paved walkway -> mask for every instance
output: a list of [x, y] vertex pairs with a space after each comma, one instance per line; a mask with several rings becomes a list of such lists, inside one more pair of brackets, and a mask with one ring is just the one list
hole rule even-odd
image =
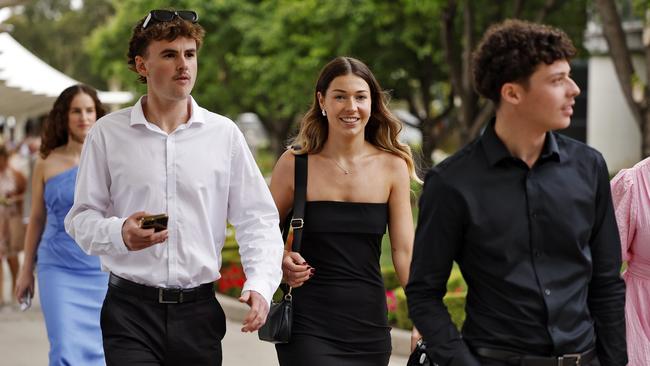
[[[49, 348], [38, 296], [35, 296], [33, 308], [25, 312], [21, 312], [17, 307], [10, 305], [0, 308], [0, 354], [1, 364], [7, 366], [30, 366], [47, 365], [48, 359], [47, 355]], [[223, 341], [224, 366], [254, 365], [261, 366], [274, 366], [278, 365], [273, 345], [265, 342], [259, 341], [256, 333], [243, 333], [239, 331], [240, 323], [232, 318], [238, 318], [237, 311], [233, 311], [223, 306], [229, 318], [227, 322], [227, 334]], [[406, 365], [407, 358], [395, 355], [391, 359], [389, 366], [401, 366]], [[9, 299], [9, 290], [10, 284], [9, 275], [5, 270], [5, 299]]]

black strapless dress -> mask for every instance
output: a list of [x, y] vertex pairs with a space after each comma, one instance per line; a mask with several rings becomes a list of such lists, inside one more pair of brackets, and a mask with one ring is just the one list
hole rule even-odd
[[301, 287], [293, 289], [294, 309], [294, 320], [291, 343], [276, 345], [280, 366], [380, 366], [388, 364], [391, 351], [390, 328], [387, 324], [387, 310], [385, 292], [379, 264], [382, 237], [386, 230], [389, 206], [385, 203], [362, 203], [323, 201], [306, 202], [305, 222], [301, 254], [315, 270], [315, 275]]

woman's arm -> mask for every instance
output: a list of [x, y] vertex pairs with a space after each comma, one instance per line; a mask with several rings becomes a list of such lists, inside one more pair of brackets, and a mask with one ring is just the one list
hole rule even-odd
[[[410, 177], [406, 163], [401, 159], [393, 160], [391, 169], [393, 180], [389, 197], [389, 220], [388, 224], [392, 253], [393, 264], [401, 286], [405, 288], [408, 280], [412, 255], [414, 236], [414, 228], [410, 198]], [[422, 337], [414, 326], [411, 333], [411, 351], [414, 350], [417, 342]]]
[[[291, 151], [286, 151], [279, 159], [274, 168], [271, 179], [270, 190], [279, 213], [281, 225], [283, 225], [286, 217], [293, 207], [294, 187], [295, 157]], [[286, 243], [282, 265], [284, 279], [291, 287], [299, 287], [313, 275], [313, 269], [306, 262], [300, 254], [292, 251], [289, 243]]]
[[26, 232], [24, 250], [24, 262], [17, 280], [15, 292], [17, 298], [21, 299], [25, 291], [29, 289], [30, 293], [34, 294], [34, 265], [36, 253], [45, 224], [46, 210], [44, 200], [44, 166], [45, 162], [39, 158], [35, 163], [32, 181], [32, 196], [30, 216]]
[[276, 206], [278, 210], [281, 225], [290, 211], [293, 205], [294, 175], [295, 158], [291, 151], [285, 151], [278, 160], [273, 170], [270, 185], [270, 190]]
[[13, 204], [17, 204], [22, 203], [27, 186], [27, 180], [24, 175], [17, 170], [13, 168], [9, 168], [11, 172], [14, 176], [16, 187], [14, 191], [8, 196], [9, 202]]
[[389, 204], [389, 219], [388, 226], [391, 245], [393, 262], [397, 276], [402, 287], [406, 286], [408, 280], [414, 237], [414, 228], [410, 198], [410, 179], [406, 163], [401, 159], [391, 159], [392, 184], [388, 202]]

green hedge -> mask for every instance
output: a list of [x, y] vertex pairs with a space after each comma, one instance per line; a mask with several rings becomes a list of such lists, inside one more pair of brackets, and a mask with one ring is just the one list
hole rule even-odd
[[392, 265], [390, 266], [382, 267], [381, 269], [382, 279], [383, 277], [384, 287], [387, 289], [394, 289], [401, 286], [398, 278], [395, 271], [394, 267]]
[[[443, 301], [450, 314], [452, 322], [460, 329], [465, 319], [465, 297], [466, 293], [449, 293], [444, 297]], [[395, 327], [403, 329], [411, 329], [413, 325], [412, 321], [408, 316], [408, 311], [406, 297], [403, 288], [399, 288], [395, 290], [395, 295], [397, 303], [395, 318], [396, 320]]]
[[[453, 266], [447, 285], [447, 293], [443, 301], [449, 312], [453, 323], [460, 329], [465, 319], [465, 298], [467, 290], [467, 286], [457, 265]], [[397, 328], [408, 329], [412, 329], [412, 322], [409, 318], [406, 297], [404, 291], [397, 283], [394, 293], [396, 299], [395, 314], [389, 314], [389, 319], [396, 319], [394, 324]], [[387, 289], [389, 284], [393, 284], [396, 277], [395, 273], [388, 268], [383, 268], [382, 273]]]

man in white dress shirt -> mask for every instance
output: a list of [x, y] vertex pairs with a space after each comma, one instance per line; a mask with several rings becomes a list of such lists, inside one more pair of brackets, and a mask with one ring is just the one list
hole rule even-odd
[[[271, 196], [241, 133], [232, 121], [200, 107], [190, 95], [197, 75], [197, 55], [204, 33], [193, 11], [153, 10], [135, 26], [129, 45], [128, 65], [147, 86], [147, 92], [134, 106], [108, 115], [98, 121], [88, 135], [82, 152], [73, 206], [65, 220], [66, 230], [88, 254], [100, 255], [103, 269], [111, 272], [109, 288], [102, 310], [101, 322], [107, 365], [161, 364], [168, 365], [221, 365], [221, 340], [225, 333], [225, 316], [213, 293], [213, 282], [218, 279], [227, 220], [235, 227], [246, 280], [240, 299], [251, 307], [241, 331], [254, 332], [265, 322], [271, 297], [280, 282], [283, 245], [278, 226], [278, 215]], [[166, 230], [142, 229], [139, 221], [144, 215], [166, 213], [169, 218]]]

